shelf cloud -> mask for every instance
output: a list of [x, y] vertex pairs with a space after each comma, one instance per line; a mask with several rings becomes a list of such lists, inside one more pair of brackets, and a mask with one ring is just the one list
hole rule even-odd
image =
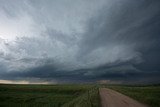
[[31, 80], [41, 81], [47, 83], [71, 83], [88, 82], [111, 81], [111, 83], [158, 83], [160, 80], [160, 43], [160, 1], [158, 0], [106, 0], [75, 0], [53, 0], [55, 1], [49, 0], [44, 1], [42, 0], [14, 0], [16, 1], [8, 0], [1, 0], [0, 3], [0, 75], [0, 81], [24, 81], [27, 83], [32, 83]]

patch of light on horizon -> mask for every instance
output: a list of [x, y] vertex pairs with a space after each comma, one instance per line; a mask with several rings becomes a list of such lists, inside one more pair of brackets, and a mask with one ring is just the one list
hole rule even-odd
[[49, 82], [32, 82], [25, 80], [16, 81], [10, 80], [0, 80], [0, 84], [49, 84]]

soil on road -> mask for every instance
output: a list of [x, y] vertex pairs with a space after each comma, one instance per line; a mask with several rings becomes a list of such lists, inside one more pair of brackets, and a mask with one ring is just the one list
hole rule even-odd
[[137, 101], [132, 99], [129, 97], [117, 92], [110, 89], [104, 88], [100, 88], [100, 93], [101, 103], [102, 107], [149, 107], [147, 106], [142, 104]]

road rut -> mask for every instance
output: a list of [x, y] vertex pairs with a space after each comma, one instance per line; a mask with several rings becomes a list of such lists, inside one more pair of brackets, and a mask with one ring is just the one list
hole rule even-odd
[[145, 105], [138, 102], [139, 101], [134, 100], [131, 98], [120, 93], [110, 89], [104, 88], [100, 88], [99, 92], [100, 90], [100, 94], [101, 102], [102, 107], [149, 107]]

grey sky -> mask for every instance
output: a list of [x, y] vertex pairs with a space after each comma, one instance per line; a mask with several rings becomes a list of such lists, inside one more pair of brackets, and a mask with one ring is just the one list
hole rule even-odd
[[153, 83], [159, 82], [160, 70], [159, 64], [160, 62], [160, 44], [159, 46], [160, 38], [160, 1], [158, 0], [98, 0], [44, 0], [0, 0], [0, 79], [15, 80], [28, 80], [28, 78], [49, 81], [57, 81], [61, 82], [66, 81], [84, 82], [105, 80], [127, 82], [134, 82], [132, 78], [136, 78], [138, 82]]

